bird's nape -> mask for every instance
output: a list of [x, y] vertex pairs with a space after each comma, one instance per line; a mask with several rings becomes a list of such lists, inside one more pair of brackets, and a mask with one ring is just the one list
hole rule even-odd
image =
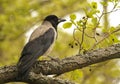
[[65, 19], [59, 18], [55, 15], [51, 15], [47, 16], [44, 20], [45, 21], [49, 21], [53, 26], [57, 31], [57, 25], [62, 22], [67, 21]]

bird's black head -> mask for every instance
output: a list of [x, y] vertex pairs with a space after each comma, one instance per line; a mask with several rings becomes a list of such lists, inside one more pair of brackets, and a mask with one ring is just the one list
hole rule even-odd
[[47, 16], [44, 20], [45, 21], [49, 21], [56, 30], [57, 30], [57, 26], [60, 22], [67, 21], [65, 19], [61, 19], [59, 18], [55, 15], [51, 15]]

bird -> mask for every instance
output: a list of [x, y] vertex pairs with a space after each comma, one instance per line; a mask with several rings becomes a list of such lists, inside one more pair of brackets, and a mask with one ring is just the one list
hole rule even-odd
[[64, 19], [59, 18], [55, 15], [49, 15], [46, 17], [45, 18], [42, 23], [38, 28], [34, 30], [30, 37], [28, 42], [24, 47], [21, 53], [21, 55], [19, 59], [17, 64], [18, 74], [19, 77], [27, 77], [33, 65], [37, 60], [40, 56], [46, 56], [51, 52], [53, 45], [54, 44], [57, 37], [57, 25], [62, 22], [67, 21]]

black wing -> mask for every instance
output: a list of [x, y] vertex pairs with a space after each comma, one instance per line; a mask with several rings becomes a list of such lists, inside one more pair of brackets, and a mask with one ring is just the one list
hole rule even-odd
[[20, 58], [18, 64], [18, 72], [19, 74], [17, 75], [21, 75], [21, 76], [25, 74], [28, 74], [29, 71], [32, 66], [35, 62], [39, 56], [41, 56], [46, 52], [53, 42], [54, 41], [54, 37], [55, 33], [53, 29], [51, 28], [49, 29], [47, 30], [49, 31], [47, 31], [42, 35], [35, 39], [31, 41], [26, 44], [23, 50]]

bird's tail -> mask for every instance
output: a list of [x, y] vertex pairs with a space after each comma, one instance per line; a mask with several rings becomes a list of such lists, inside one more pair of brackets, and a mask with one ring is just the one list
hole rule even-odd
[[32, 67], [36, 60], [37, 59], [32, 58], [32, 56], [25, 55], [27, 56], [21, 56], [20, 60], [19, 60], [17, 65], [18, 71], [18, 79], [22, 79], [27, 78]]

